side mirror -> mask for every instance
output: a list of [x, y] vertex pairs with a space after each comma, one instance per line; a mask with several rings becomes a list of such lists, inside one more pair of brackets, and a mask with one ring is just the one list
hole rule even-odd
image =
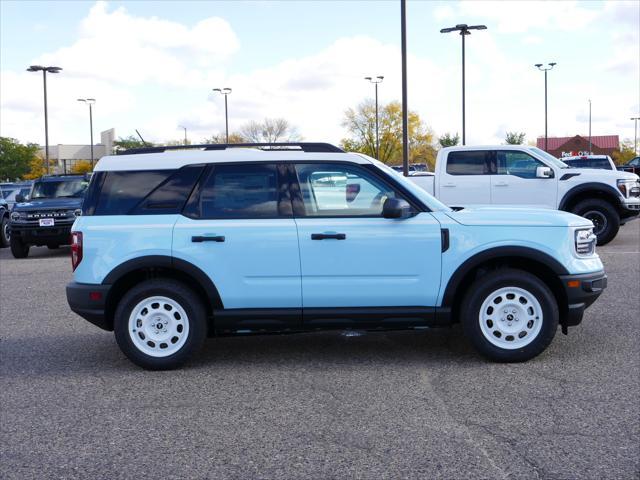
[[549, 167], [537, 167], [536, 170], [536, 178], [553, 178], [553, 170]]
[[26, 199], [25, 198], [22, 194], [17, 194], [15, 197], [16, 204], [17, 203], [21, 203], [25, 202]]
[[357, 197], [360, 192], [361, 188], [361, 184], [357, 184], [353, 183], [355, 184], [347, 184], [346, 187], [346, 199], [347, 203], [350, 203], [354, 201]]
[[412, 209], [408, 202], [402, 199], [394, 198], [387, 198], [384, 203], [383, 207], [382, 214], [384, 218], [409, 218], [412, 214]]

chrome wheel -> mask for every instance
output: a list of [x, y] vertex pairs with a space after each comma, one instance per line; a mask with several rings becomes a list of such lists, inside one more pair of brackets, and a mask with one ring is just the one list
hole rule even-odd
[[602, 212], [598, 210], [590, 210], [581, 215], [585, 218], [591, 221], [594, 225], [594, 234], [597, 236], [601, 234], [607, 227], [608, 223], [606, 216]]
[[533, 294], [526, 290], [518, 287], [503, 287], [488, 295], [482, 304], [479, 315], [480, 328], [483, 335], [489, 342], [500, 348], [512, 350], [524, 347], [534, 341], [542, 328], [543, 316], [541, 305]]
[[167, 357], [179, 351], [186, 342], [189, 332], [189, 319], [183, 307], [173, 299], [162, 296], [153, 296], [140, 301], [131, 312], [128, 323], [129, 336], [137, 349], [150, 356], [157, 357]]

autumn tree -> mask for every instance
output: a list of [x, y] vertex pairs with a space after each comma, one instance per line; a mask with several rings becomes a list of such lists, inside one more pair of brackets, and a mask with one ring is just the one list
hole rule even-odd
[[264, 143], [293, 142], [300, 141], [302, 138], [295, 127], [290, 124], [286, 119], [281, 118], [271, 119], [267, 118], [260, 122], [254, 121], [249, 121], [240, 128], [239, 133], [247, 142], [254, 143]]
[[[226, 143], [226, 133], [220, 133], [212, 136], [213, 137], [205, 138], [203, 141], [204, 144], [222, 144]], [[236, 132], [229, 133], [229, 144], [247, 143], [249, 141], [243, 137], [240, 133]]]
[[[349, 108], [346, 112], [342, 124], [349, 131], [350, 136], [341, 141], [341, 147], [346, 150], [363, 153], [375, 158], [376, 146], [375, 117], [375, 102], [366, 100], [355, 108]], [[379, 160], [388, 164], [402, 164], [402, 107], [398, 101], [379, 106], [379, 135], [380, 139]], [[408, 115], [409, 159], [410, 163], [425, 163], [432, 168], [435, 162], [436, 151], [433, 145], [434, 140], [432, 131], [424, 124], [417, 113], [410, 111]]]
[[458, 145], [460, 141], [460, 137], [458, 133], [454, 135], [451, 134], [447, 132], [448, 133], [446, 133], [439, 137], [438, 142], [439, 143], [441, 147], [449, 147]]
[[[29, 164], [29, 172], [22, 177], [27, 180], [31, 180], [39, 178], [47, 174], [46, 163], [44, 159], [37, 155], [33, 157]], [[55, 166], [55, 161], [50, 159], [49, 164], [50, 168]]]
[[620, 144], [620, 149], [613, 152], [612, 157], [614, 161], [617, 165], [621, 165], [626, 163], [635, 157], [636, 155], [634, 148], [634, 142], [630, 139], [624, 139]]
[[509, 145], [520, 145], [524, 143], [526, 134], [523, 132], [517, 132], [513, 131], [515, 132], [506, 132], [505, 137], [505, 143]]
[[42, 163], [42, 159], [36, 156], [39, 149], [37, 144], [22, 144], [14, 138], [0, 137], [0, 180], [7, 180], [12, 181], [23, 178], [31, 169], [31, 165], [32, 161], [36, 160]]
[[83, 174], [88, 173], [92, 171], [92, 166], [90, 161], [84, 160], [80, 160], [76, 162], [75, 163], [70, 170], [71, 173], [76, 174]]

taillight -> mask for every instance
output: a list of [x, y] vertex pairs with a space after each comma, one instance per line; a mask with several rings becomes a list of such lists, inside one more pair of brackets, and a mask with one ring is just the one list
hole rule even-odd
[[83, 256], [83, 236], [82, 232], [71, 232], [71, 254], [72, 266], [73, 272], [82, 260]]

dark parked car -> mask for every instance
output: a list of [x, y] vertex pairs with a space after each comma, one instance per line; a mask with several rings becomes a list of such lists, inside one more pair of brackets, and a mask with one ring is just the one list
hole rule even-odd
[[589, 155], [587, 156], [564, 157], [560, 159], [570, 167], [579, 168], [603, 169], [610, 170], [616, 170], [615, 164], [609, 155]]
[[638, 175], [640, 175], [640, 156], [635, 157], [625, 164], [617, 167], [618, 170], [624, 171], [637, 174]]
[[12, 253], [15, 258], [27, 258], [31, 245], [44, 246], [54, 249], [62, 245], [69, 245], [71, 228], [76, 217], [80, 215], [85, 191], [89, 182], [89, 177], [82, 175], [53, 175], [42, 177], [35, 181], [28, 202], [22, 195], [18, 195], [11, 213], [10, 232], [10, 244]]

